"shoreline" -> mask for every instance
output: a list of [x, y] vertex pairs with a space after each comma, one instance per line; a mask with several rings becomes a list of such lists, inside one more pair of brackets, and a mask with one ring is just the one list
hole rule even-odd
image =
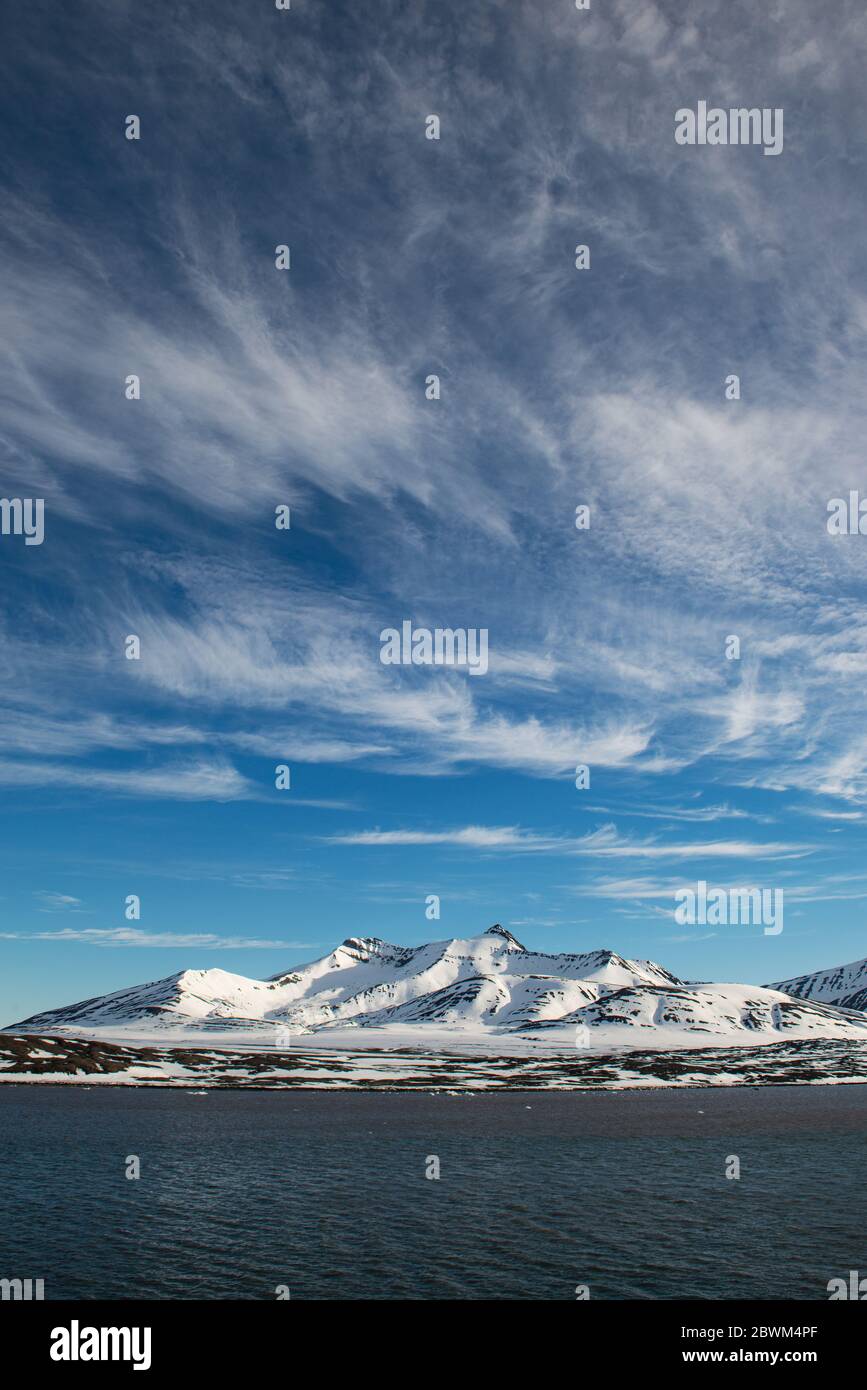
[[520, 1086], [446, 1088], [359, 1083], [343, 1086], [325, 1086], [282, 1084], [269, 1085], [253, 1082], [245, 1084], [215, 1083], [206, 1084], [200, 1081], [158, 1082], [127, 1080], [101, 1082], [78, 1077], [45, 1079], [16, 1075], [0, 1076], [0, 1082], [9, 1087], [67, 1088], [79, 1086], [83, 1089], [118, 1090], [213, 1092], [241, 1092], [340, 1095], [361, 1093], [452, 1097], [473, 1096], [599, 1094], [642, 1094], [660, 1091], [697, 1091], [774, 1090], [804, 1088], [867, 1086], [867, 1076], [850, 1078], [780, 1081], [765, 1080], [744, 1082], [660, 1082], [656, 1084], [632, 1085]]
[[136, 1089], [229, 1090], [459, 1094], [606, 1092], [657, 1090], [716, 1089], [867, 1084], [867, 1044], [816, 1039], [793, 1039], [769, 1045], [678, 1049], [627, 1049], [590, 1055], [573, 1051], [530, 1055], [462, 1053], [399, 1049], [311, 1049], [288, 1051], [128, 1045], [52, 1035], [0, 1035], [0, 1084], [13, 1085], [108, 1087]]

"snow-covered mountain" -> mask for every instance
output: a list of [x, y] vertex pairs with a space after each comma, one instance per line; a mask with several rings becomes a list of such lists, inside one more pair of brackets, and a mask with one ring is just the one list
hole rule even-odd
[[867, 1010], [867, 958], [852, 963], [800, 976], [769, 986], [801, 999], [819, 1001], [846, 1009]]
[[121, 1038], [173, 1037], [232, 1045], [233, 1040], [286, 1047], [296, 1035], [316, 1034], [316, 1045], [489, 1047], [502, 1051], [587, 1047], [651, 1047], [706, 1046], [723, 1039], [736, 1046], [779, 1041], [788, 1037], [867, 1040], [867, 1017], [812, 999], [795, 999], [780, 989], [732, 984], [686, 984], [652, 961], [625, 959], [610, 951], [550, 954], [529, 951], [499, 924], [479, 936], [405, 948], [373, 938], [350, 938], [324, 958], [261, 982], [218, 969], [183, 971], [170, 977], [37, 1015], [5, 1029]]

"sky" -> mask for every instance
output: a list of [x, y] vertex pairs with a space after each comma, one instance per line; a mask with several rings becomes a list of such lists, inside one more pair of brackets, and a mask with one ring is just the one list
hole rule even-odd
[[[767, 982], [866, 956], [867, 536], [829, 534], [828, 501], [867, 487], [865, 163], [867, 12], [855, 3], [639, 0], [428, 0], [271, 4], [32, 0], [0, 20], [8, 70], [0, 90], [0, 449], [3, 497], [44, 499], [44, 541], [1, 535], [3, 653], [0, 692], [0, 1022], [191, 967], [268, 977], [358, 934], [409, 944], [479, 933], [498, 921], [540, 951], [609, 949], [660, 962], [684, 978]], [[678, 924], [675, 893], [696, 884], [783, 890], [785, 926]], [[698, 105], [783, 110], [784, 147], [678, 144], [675, 112]], [[488, 632], [488, 668], [383, 664], [381, 633], [402, 625]]]

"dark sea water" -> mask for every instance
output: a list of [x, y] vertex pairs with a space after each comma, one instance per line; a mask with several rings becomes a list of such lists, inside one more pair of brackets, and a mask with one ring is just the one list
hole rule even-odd
[[[574, 1299], [576, 1285], [588, 1284], [592, 1298], [827, 1298], [827, 1281], [856, 1268], [867, 1276], [867, 1195], [864, 1183], [867, 1087], [847, 1086], [572, 1094], [442, 1095], [156, 1091], [0, 1086], [0, 1277], [44, 1278], [47, 1298], [274, 1299], [277, 1286], [288, 1285], [293, 1299]], [[124, 1176], [129, 1154], [141, 1158], [141, 1180]], [[741, 1180], [725, 1179], [729, 1155], [740, 1158]], [[441, 1179], [425, 1179], [426, 1161], [436, 1155]]]

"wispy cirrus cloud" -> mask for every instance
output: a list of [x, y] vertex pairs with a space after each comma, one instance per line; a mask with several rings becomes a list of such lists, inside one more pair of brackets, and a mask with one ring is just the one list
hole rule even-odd
[[262, 795], [261, 788], [256, 787], [224, 761], [204, 761], [150, 768], [111, 770], [57, 763], [1, 760], [0, 765], [0, 785], [15, 787], [66, 787], [83, 791], [108, 792], [126, 796], [186, 800], [238, 800]]
[[428, 831], [404, 829], [362, 831], [324, 837], [328, 843], [359, 846], [447, 845], [486, 850], [521, 851], [595, 857], [638, 858], [645, 859], [796, 858], [812, 853], [812, 846], [783, 842], [756, 843], [740, 840], [718, 840], [665, 844], [656, 839], [639, 841], [621, 837], [612, 823], [579, 837], [559, 835], [546, 836], [514, 826], [506, 827], [470, 826], [440, 831]]
[[73, 911], [78, 911], [83, 907], [80, 899], [72, 895], [40, 890], [35, 895], [41, 905], [39, 910], [44, 912]]
[[[714, 805], [672, 806], [656, 803], [640, 808], [618, 805], [617, 815], [652, 819], [658, 821], [679, 821], [691, 823], [711, 823], [722, 820], [733, 819], [745, 819], [768, 823], [774, 818], [733, 807], [726, 803]], [[587, 810], [592, 811], [610, 812], [610, 808], [594, 805], [588, 805]]]
[[319, 949], [323, 944], [237, 936], [233, 937], [210, 933], [147, 932], [137, 928], [100, 928], [77, 929], [67, 928], [49, 932], [0, 932], [0, 941], [34, 941], [53, 944], [74, 943], [107, 947], [142, 947], [158, 949], [215, 950], [274, 950]]

